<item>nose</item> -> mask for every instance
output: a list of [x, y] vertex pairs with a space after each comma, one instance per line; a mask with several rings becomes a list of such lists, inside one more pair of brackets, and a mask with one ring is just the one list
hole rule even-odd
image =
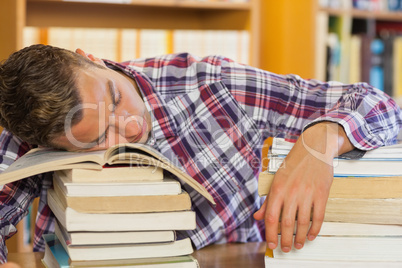
[[132, 115], [126, 115], [128, 114], [124, 115], [115, 116], [115, 128], [119, 135], [127, 139], [128, 140], [131, 138], [135, 137], [141, 133], [142, 125], [142, 119], [140, 116]]

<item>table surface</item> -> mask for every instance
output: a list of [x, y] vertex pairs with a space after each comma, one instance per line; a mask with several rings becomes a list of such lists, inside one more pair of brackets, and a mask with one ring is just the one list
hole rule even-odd
[[[196, 251], [192, 254], [198, 261], [201, 268], [216, 267], [222, 268], [251, 267], [255, 268], [264, 267], [264, 256], [266, 245], [263, 241], [260, 243], [236, 243], [216, 245], [211, 245]], [[36, 252], [34, 253], [10, 253], [8, 256], [8, 261], [17, 263], [23, 268], [36, 268], [43, 267], [41, 260], [43, 257], [43, 253]]]

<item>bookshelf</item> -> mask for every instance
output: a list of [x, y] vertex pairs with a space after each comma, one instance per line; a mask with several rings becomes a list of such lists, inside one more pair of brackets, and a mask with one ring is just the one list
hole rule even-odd
[[402, 12], [388, 11], [369, 11], [354, 9], [352, 6], [352, 0], [342, 0], [337, 2], [344, 3], [343, 7], [335, 8], [322, 7], [319, 0], [308, 0], [300, 1], [285, 0], [281, 1], [263, 1], [260, 6], [264, 13], [261, 19], [261, 32], [267, 34], [261, 34], [261, 46], [265, 48], [261, 52], [261, 59], [263, 68], [278, 73], [295, 73], [300, 75], [305, 78], [312, 78], [323, 79], [322, 73], [323, 73], [321, 60], [324, 56], [325, 50], [319, 47], [323, 34], [328, 31], [327, 25], [323, 25], [323, 18], [334, 17], [342, 17], [346, 19], [354, 20], [359, 19], [374, 22], [380, 21], [397, 22], [402, 22]]
[[247, 2], [168, 0], [123, 0], [118, 3], [100, 3], [84, 1], [40, 0], [1, 0], [0, 5], [0, 31], [2, 38], [7, 38], [7, 45], [0, 48], [0, 58], [4, 59], [15, 50], [22, 48], [22, 34], [24, 26], [47, 27], [128, 28], [147, 29], [164, 29], [169, 30], [178, 29], [211, 30], [247, 30], [250, 34], [250, 49], [249, 53], [250, 63], [255, 66], [260, 66], [260, 59], [259, 54], [261, 46], [260, 35], [261, 0], [251, 0]]
[[[339, 8], [320, 6], [317, 1], [315, 8], [316, 10], [316, 22], [315, 33], [316, 37], [315, 48], [317, 52], [315, 55], [314, 77], [323, 80], [332, 80], [325, 76], [324, 71], [328, 66], [326, 61], [328, 54], [328, 46], [325, 42], [331, 34], [335, 32], [339, 38], [340, 57], [339, 70], [339, 79], [332, 79], [347, 83], [351, 83], [359, 81], [367, 82], [372, 85], [383, 90], [395, 99], [401, 107], [402, 101], [402, 81], [399, 74], [402, 70], [402, 65], [398, 63], [402, 54], [402, 7], [394, 11], [390, 5], [397, 2], [385, 1], [367, 1], [364, 3], [380, 4], [377, 8], [365, 10], [359, 9], [354, 5], [360, 1], [341, 0]], [[339, 24], [331, 29], [319, 26], [326, 21], [331, 23], [337, 23]]]

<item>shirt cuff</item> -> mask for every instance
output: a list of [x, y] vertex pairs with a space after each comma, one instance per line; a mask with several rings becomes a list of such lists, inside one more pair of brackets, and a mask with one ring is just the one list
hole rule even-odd
[[349, 140], [355, 148], [353, 150], [343, 154], [339, 156], [340, 158], [353, 159], [358, 159], [364, 156], [367, 151], [378, 147], [382, 145], [377, 142], [372, 142], [377, 140], [370, 132], [367, 128], [365, 119], [358, 113], [354, 112], [334, 111], [335, 112], [330, 112], [310, 122], [303, 128], [303, 132], [307, 129], [319, 123], [326, 122], [331, 122], [336, 123], [342, 126]]

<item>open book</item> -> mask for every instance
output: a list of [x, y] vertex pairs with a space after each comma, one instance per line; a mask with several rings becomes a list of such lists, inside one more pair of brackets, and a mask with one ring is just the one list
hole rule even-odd
[[156, 150], [146, 145], [130, 143], [125, 143], [112, 146], [106, 150], [90, 152], [70, 152], [58, 150], [40, 148], [34, 149], [18, 159], [11, 165], [4, 172], [0, 174], [0, 184], [5, 184], [35, 175], [52, 171], [76, 168], [96, 169], [100, 170], [106, 165], [128, 164], [131, 165], [150, 165], [165, 169], [193, 188], [213, 204], [215, 203], [212, 197], [203, 186], [182, 170], [176, 166]]

